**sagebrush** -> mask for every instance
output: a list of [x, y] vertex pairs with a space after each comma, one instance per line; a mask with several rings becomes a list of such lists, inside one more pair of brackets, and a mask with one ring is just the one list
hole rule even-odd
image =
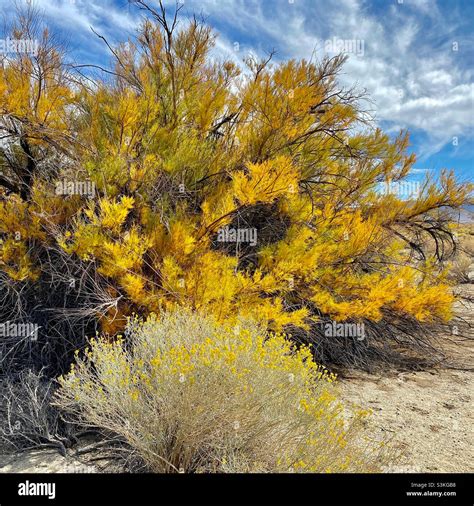
[[365, 472], [380, 470], [386, 461], [382, 444], [371, 441], [363, 431], [363, 421], [368, 411], [343, 406], [339, 399], [334, 376], [313, 362], [308, 346], [297, 348], [282, 334], [267, 334], [254, 323], [242, 321], [237, 325], [218, 325], [210, 318], [182, 309], [157, 318], [152, 316], [146, 322], [132, 321], [124, 338], [113, 341], [103, 337], [92, 339], [84, 355], [79, 353], [69, 373], [59, 379], [61, 387], [56, 394], [56, 403], [83, 425], [98, 428], [120, 436], [143, 460], [148, 470], [159, 472]]

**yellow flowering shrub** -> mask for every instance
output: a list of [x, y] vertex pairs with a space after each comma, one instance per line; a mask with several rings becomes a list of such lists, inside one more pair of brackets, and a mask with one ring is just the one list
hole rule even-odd
[[56, 402], [83, 423], [109, 430], [121, 436], [143, 460], [147, 468], [155, 472], [356, 472], [375, 471], [384, 463], [380, 445], [363, 440], [362, 421], [368, 412], [353, 409], [349, 416], [339, 399], [335, 377], [313, 361], [310, 349], [304, 345], [298, 349], [282, 334], [267, 334], [251, 320], [242, 320], [236, 325], [218, 324], [212, 319], [187, 310], [180, 309], [160, 316], [152, 316], [143, 322], [135, 318], [129, 322], [126, 336], [113, 341], [103, 338], [92, 339], [84, 355], [78, 353], [69, 373], [61, 378]]
[[[211, 29], [197, 21], [173, 25], [172, 36], [167, 37], [165, 13], [144, 21], [135, 38], [112, 50], [117, 68], [109, 70], [105, 79], [90, 75], [91, 85], [74, 77], [47, 29], [39, 35], [38, 57], [26, 54], [4, 58], [0, 66], [0, 113], [13, 124], [2, 126], [5, 149], [0, 151], [0, 276], [12, 284], [29, 284], [33, 308], [45, 307], [69, 315], [67, 326], [84, 337], [83, 322], [94, 318], [104, 332], [119, 333], [132, 311], [145, 316], [183, 306], [208, 312], [221, 321], [256, 318], [273, 331], [285, 331], [291, 325], [309, 341], [321, 339], [316, 327], [324, 320], [364, 322], [372, 326], [404, 321], [406, 328], [449, 320], [453, 299], [440, 262], [449, 249], [453, 212], [470, 201], [473, 186], [459, 182], [447, 173], [422, 185], [418, 194], [405, 199], [387, 190], [408, 178], [415, 163], [406, 131], [393, 138], [368, 123], [355, 94], [343, 89], [337, 79], [344, 57], [279, 62], [248, 60], [244, 69], [229, 61], [217, 63], [210, 55], [214, 39]], [[71, 194], [54, 192], [61, 180], [93, 184], [94, 192]], [[34, 33], [39, 24], [24, 18], [16, 35]], [[57, 294], [54, 300], [36, 301], [39, 293]], [[254, 234], [253, 240], [239, 238], [241, 232]], [[15, 286], [10, 293], [23, 293], [25, 286]], [[221, 238], [229, 227], [235, 238]], [[17, 301], [7, 302], [14, 312]]]

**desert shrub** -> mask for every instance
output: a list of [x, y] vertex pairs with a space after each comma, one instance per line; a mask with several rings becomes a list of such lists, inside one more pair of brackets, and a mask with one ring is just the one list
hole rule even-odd
[[38, 280], [33, 283], [18, 283], [11, 279], [4, 273], [0, 271], [0, 326], [9, 322], [17, 324], [34, 324], [38, 330], [32, 335], [9, 333], [2, 329], [0, 340], [0, 377], [16, 377], [20, 371], [30, 371], [52, 378], [66, 371], [73, 358], [75, 350], [85, 345], [87, 335], [94, 335], [99, 328], [98, 317], [101, 312], [105, 313], [114, 303], [115, 298], [106, 292], [107, 282], [98, 275], [93, 264], [85, 264], [72, 258], [57, 248], [52, 247], [47, 249], [39, 260], [42, 267]]
[[455, 282], [460, 283], [468, 283], [474, 280], [474, 256], [472, 256], [463, 251], [459, 251], [454, 259], [453, 259], [450, 276]]
[[187, 310], [178, 310], [157, 318], [153, 316], [142, 322], [132, 320], [125, 338], [114, 341], [104, 338], [93, 339], [84, 355], [79, 354], [69, 373], [59, 379], [61, 386], [56, 397], [58, 405], [83, 423], [120, 435], [143, 459], [148, 469], [157, 472], [284, 472], [293, 471], [310, 472], [376, 471], [382, 464], [380, 446], [362, 439], [361, 425], [367, 411], [355, 410], [348, 416], [338, 398], [335, 377], [313, 362], [309, 347], [295, 348], [283, 334], [267, 334], [255, 324], [242, 321], [236, 326], [216, 324], [213, 320]]
[[[102, 75], [84, 74], [88, 65], [74, 66], [31, 10], [19, 17], [13, 38], [36, 38], [39, 42], [37, 54], [2, 55], [0, 64], [0, 272], [0, 285], [8, 284], [5, 313], [18, 314], [18, 294], [30, 294], [22, 314], [34, 308], [42, 327], [43, 358], [57, 361], [54, 372], [67, 365], [72, 344], [80, 343], [96, 320], [104, 332], [120, 333], [130, 313], [148, 314], [183, 306], [212, 313], [217, 319], [258, 318], [271, 330], [282, 331], [292, 324], [306, 341], [318, 341], [324, 357], [339, 356], [330, 339], [319, 341], [313, 325], [323, 318], [340, 322], [366, 321], [383, 327], [376, 333], [388, 340], [393, 337], [386, 324], [415, 321], [427, 326], [450, 318], [453, 299], [440, 260], [450, 252], [452, 212], [468, 202], [471, 186], [457, 182], [452, 174], [445, 173], [436, 181], [425, 181], [418, 195], [403, 199], [387, 189], [406, 180], [416, 160], [408, 151], [408, 132], [393, 138], [376, 128], [364, 110], [363, 95], [341, 86], [336, 79], [344, 63], [344, 56], [312, 61], [248, 60], [240, 67], [230, 61], [216, 61], [211, 52], [215, 40], [211, 30], [196, 18], [180, 26], [162, 7], [156, 10], [140, 1], [139, 5], [148, 15], [135, 38], [113, 50], [114, 66]], [[26, 366], [28, 355], [8, 354], [16, 370]], [[345, 346], [346, 354], [363, 353], [364, 347]], [[66, 342], [51, 350], [59, 329]], [[49, 252], [66, 259], [59, 269]], [[434, 254], [426, 255], [425, 242], [435, 243]], [[49, 289], [47, 298], [36, 295]]]
[[458, 283], [466, 283], [474, 281], [474, 225], [471, 223], [459, 227], [457, 236], [458, 238], [457, 251], [452, 263], [450, 275], [453, 280]]
[[58, 384], [40, 373], [35, 373], [30, 370], [25, 370], [15, 377], [0, 380], [0, 449], [6, 453], [44, 446], [57, 447], [63, 454], [72, 432], [68, 426], [63, 422], [57, 409], [51, 405], [51, 401]]

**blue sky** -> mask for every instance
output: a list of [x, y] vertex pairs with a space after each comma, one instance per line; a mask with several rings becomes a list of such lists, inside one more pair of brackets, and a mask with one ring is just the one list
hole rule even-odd
[[[369, 106], [378, 123], [385, 131], [394, 134], [401, 128], [410, 130], [413, 151], [419, 156], [413, 178], [422, 177], [426, 170], [454, 169], [462, 180], [474, 180], [474, 142], [474, 0], [181, 0], [183, 17], [202, 13], [218, 34], [214, 53], [217, 58], [229, 58], [239, 63], [249, 52], [261, 56], [272, 49], [276, 50], [275, 59], [322, 57], [325, 53], [334, 54], [342, 49], [349, 55], [341, 79], [342, 84], [366, 89], [372, 100]], [[90, 30], [91, 26], [112, 41], [124, 40], [133, 33], [143, 14], [125, 0], [35, 0], [36, 6], [43, 11], [46, 22], [69, 43], [72, 58], [83, 63], [107, 63], [108, 56], [103, 44]], [[1, 11], [7, 23], [12, 17], [11, 0], [0, 0]], [[166, 0], [165, 4], [174, 6], [175, 0]]]

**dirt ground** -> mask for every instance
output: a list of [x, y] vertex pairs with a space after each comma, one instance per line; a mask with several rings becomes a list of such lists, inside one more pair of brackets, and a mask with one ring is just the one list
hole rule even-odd
[[18, 455], [0, 455], [0, 472], [7, 473], [94, 473], [99, 471], [95, 466], [84, 463], [74, 457], [73, 452], [64, 458], [57, 450], [51, 449], [42, 449], [22, 453]]
[[473, 372], [440, 370], [435, 372], [424, 372], [400, 373], [391, 378], [380, 378], [368, 376], [353, 380], [343, 381], [342, 389], [344, 399], [349, 399], [361, 405], [372, 409], [373, 415], [368, 422], [368, 433], [377, 437], [389, 437], [403, 453], [402, 462], [385, 470], [389, 472], [474, 472], [474, 414], [473, 409], [474, 377]]
[[472, 297], [472, 302], [455, 303], [455, 312], [467, 324], [471, 324], [470, 339], [462, 339], [455, 336], [446, 336], [447, 347], [446, 353], [460, 370], [442, 368], [428, 371], [404, 372], [395, 373], [388, 376], [376, 376], [358, 373], [356, 378], [340, 379], [343, 399], [372, 409], [373, 415], [368, 422], [368, 432], [379, 438], [387, 436], [401, 449], [404, 455], [403, 462], [386, 471], [401, 472], [474, 472], [474, 284], [468, 284], [457, 287], [458, 293]]
[[[403, 453], [402, 461], [384, 470], [389, 472], [474, 472], [474, 334], [467, 341], [448, 334], [445, 340], [448, 344], [447, 353], [452, 355], [453, 361], [460, 369], [439, 368], [435, 370], [411, 372], [401, 372], [378, 376], [358, 373], [357, 376], [339, 380], [343, 399], [372, 409], [373, 414], [368, 421], [368, 433], [378, 439], [389, 438]], [[53, 449], [28, 452], [15, 456], [0, 455], [0, 472], [48, 472], [79, 473], [96, 472], [97, 468], [77, 459], [72, 449], [66, 458]], [[472, 302], [456, 303], [456, 314], [474, 328], [474, 283], [458, 287], [459, 293], [472, 297]]]

